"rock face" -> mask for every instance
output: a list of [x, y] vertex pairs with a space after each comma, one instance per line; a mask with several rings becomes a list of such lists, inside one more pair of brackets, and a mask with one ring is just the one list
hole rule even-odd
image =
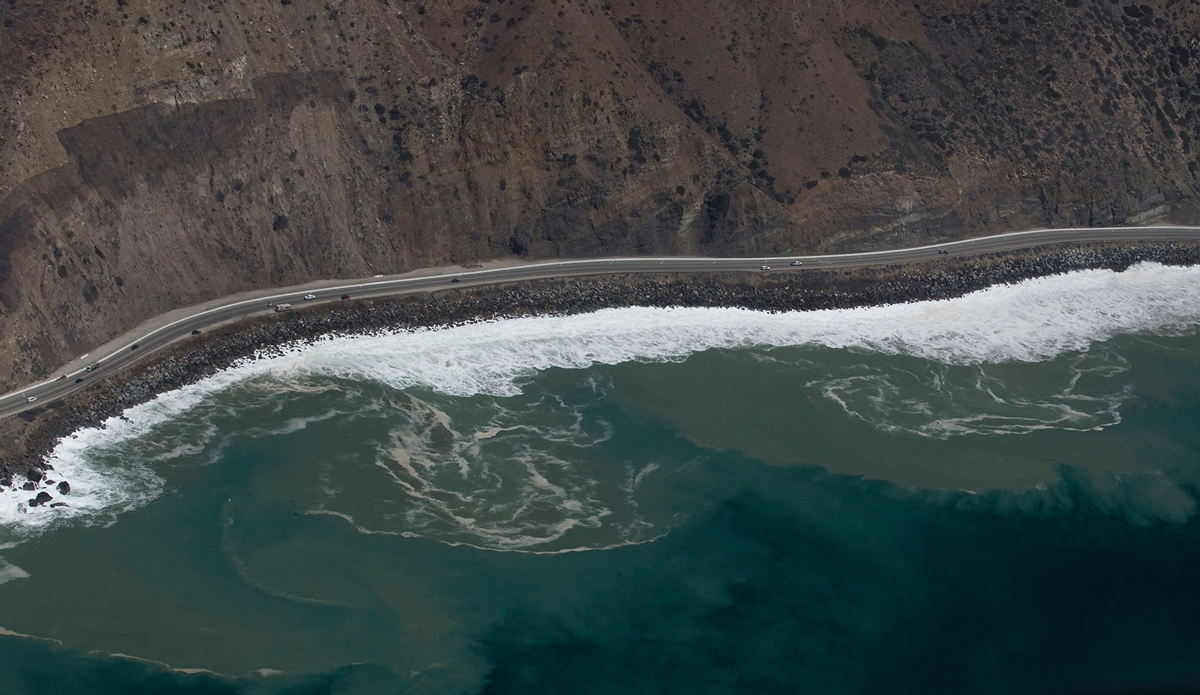
[[1093, 225], [1195, 220], [1200, 126], [1200, 17], [1195, 6], [1170, 0], [1136, 5], [1106, 0], [1031, 0], [845, 3], [840, 0], [661, 0], [657, 3], [583, 0], [284, 0], [167, 5], [140, 0], [70, 3], [31, 0], [0, 5], [0, 341], [0, 387], [27, 381], [164, 310], [251, 288], [492, 258], [674, 253], [731, 255], [867, 248], [1041, 225]]

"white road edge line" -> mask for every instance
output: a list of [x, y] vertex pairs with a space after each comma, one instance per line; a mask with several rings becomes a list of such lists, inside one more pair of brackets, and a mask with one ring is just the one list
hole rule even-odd
[[[331, 292], [388, 285], [401, 286], [418, 282], [453, 277], [491, 275], [520, 270], [590, 264], [601, 265], [606, 260], [612, 265], [618, 261], [650, 264], [657, 260], [663, 265], [667, 261], [693, 262], [711, 261], [712, 265], [765, 264], [798, 260], [814, 262], [856, 258], [888, 256], [932, 249], [974, 246], [977, 241], [989, 241], [1029, 236], [1034, 238], [1047, 233], [1060, 233], [1086, 235], [1154, 230], [1162, 231], [1179, 230], [1200, 231], [1200, 227], [1164, 225], [1156, 226], [1090, 228], [1056, 228], [1027, 230], [921, 246], [877, 251], [811, 256], [786, 256], [753, 258], [669, 257], [620, 257], [615, 259], [583, 259], [568, 261], [535, 263], [523, 266], [517, 266], [366, 282], [305, 290], [295, 290], [214, 307], [179, 319], [146, 333], [143, 337], [128, 344], [97, 360], [96, 364], [106, 361], [153, 336], [179, 324], [215, 312], [265, 301], [270, 302], [300, 293], [317, 292]], [[0, 402], [33, 389], [55, 383], [63, 376], [71, 378], [88, 370], [80, 369], [0, 396]]]

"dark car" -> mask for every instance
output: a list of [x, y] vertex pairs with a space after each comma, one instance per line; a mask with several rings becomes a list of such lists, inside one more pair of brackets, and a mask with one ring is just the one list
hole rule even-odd
[[347, 300], [351, 299], [351, 295], [347, 294], [345, 294], [341, 296], [341, 300]]
[[454, 283], [459, 283], [460, 281], [460, 279], [458, 278], [454, 278], [449, 282]]
[[75, 381], [75, 383], [81, 383], [83, 380], [83, 378], [76, 378]]
[[192, 336], [193, 335], [200, 335], [201, 333], [201, 331], [197, 329], [195, 329], [191, 331]]
[[139, 345], [140, 344], [134, 343], [136, 344], [131, 345], [130, 349], [133, 350], [134, 350], [138, 349]]

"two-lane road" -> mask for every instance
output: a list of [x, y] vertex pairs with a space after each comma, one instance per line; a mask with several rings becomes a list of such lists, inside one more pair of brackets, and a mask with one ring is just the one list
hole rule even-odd
[[[55, 400], [86, 386], [92, 381], [125, 368], [173, 342], [198, 331], [246, 317], [271, 312], [270, 303], [291, 303], [292, 307], [339, 300], [345, 293], [357, 298], [378, 297], [543, 279], [591, 275], [758, 271], [769, 265], [769, 272], [801, 272], [812, 269], [846, 268], [930, 260], [941, 255], [962, 255], [1036, 247], [1063, 242], [1103, 242], [1149, 240], [1200, 240], [1200, 227], [1155, 227], [1052, 229], [1010, 233], [927, 246], [873, 252], [809, 256], [743, 258], [654, 257], [593, 259], [530, 263], [494, 268], [430, 274], [426, 270], [404, 275], [335, 283], [329, 282], [259, 291], [178, 311], [151, 321], [61, 369], [49, 380], [0, 396], [0, 419]], [[308, 294], [316, 296], [312, 301], [301, 298]]]

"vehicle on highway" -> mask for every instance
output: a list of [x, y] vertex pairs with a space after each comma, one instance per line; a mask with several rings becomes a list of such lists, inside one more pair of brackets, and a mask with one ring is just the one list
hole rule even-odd
[[454, 278], [449, 282], [454, 283], [459, 283], [460, 281], [460, 279], [458, 278]]
[[307, 294], [303, 296], [303, 300], [307, 301], [316, 299], [316, 295], [314, 294]]
[[763, 271], [767, 271], [771, 269], [771, 267], [767, 265], [763, 265], [759, 268]]
[[38, 397], [34, 396], [30, 396], [26, 398], [26, 402], [31, 403], [36, 401]]
[[342, 301], [343, 300], [347, 300], [351, 299], [351, 295], [347, 294], [345, 294], [341, 296]]
[[90, 372], [94, 370], [95, 369], [97, 365], [96, 364], [92, 364], [85, 367], [85, 371]]
[[797, 260], [792, 262], [790, 265], [794, 267], [803, 265], [802, 262]]
[[134, 343], [136, 344], [131, 345], [130, 350], [134, 350], [138, 349], [139, 345], [140, 344]]
[[202, 332], [198, 329], [195, 329], [191, 331], [191, 335], [200, 335], [201, 333]]
[[83, 378], [81, 377], [75, 379], [75, 383], [81, 383], [83, 380]]
[[939, 255], [947, 255], [948, 253], [948, 251], [944, 249], [939, 249], [938, 252]]
[[286, 303], [282, 303], [275, 305], [274, 310], [276, 312], [285, 311], [291, 309], [292, 304]]

